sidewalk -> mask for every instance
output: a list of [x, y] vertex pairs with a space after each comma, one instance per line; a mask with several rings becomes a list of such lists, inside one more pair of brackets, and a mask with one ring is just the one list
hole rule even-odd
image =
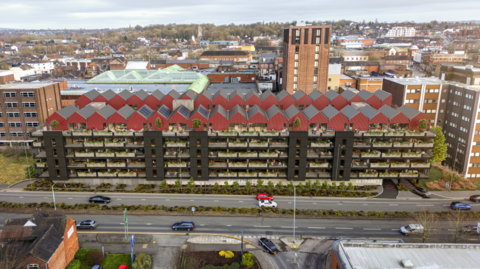
[[480, 191], [476, 190], [478, 191], [437, 191], [431, 191], [431, 193], [439, 196], [442, 197], [453, 199], [466, 199], [468, 200], [471, 195], [480, 195]]

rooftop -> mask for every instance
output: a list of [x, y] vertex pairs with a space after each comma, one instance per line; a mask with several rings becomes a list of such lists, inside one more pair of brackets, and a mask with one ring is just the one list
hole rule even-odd
[[21, 83], [15, 83], [4, 85], [0, 85], [0, 90], [11, 89], [33, 89], [45, 87], [54, 84], [58, 82], [23, 82]]
[[460, 87], [463, 87], [468, 88], [472, 90], [480, 90], [480, 86], [476, 85], [467, 85], [459, 82], [453, 81], [445, 81], [440, 79], [436, 77], [424, 77], [420, 78], [419, 77], [415, 78], [384, 78], [384, 80], [388, 80], [404, 85], [420, 85], [424, 84], [429, 85], [456, 85]]

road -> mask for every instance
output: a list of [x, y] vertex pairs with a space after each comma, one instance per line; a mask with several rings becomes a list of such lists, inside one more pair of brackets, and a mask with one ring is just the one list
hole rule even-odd
[[[418, 211], [422, 210], [439, 211], [448, 211], [451, 200], [443, 199], [434, 199], [412, 200], [360, 198], [336, 198], [314, 197], [296, 197], [296, 209], [325, 209], [351, 211]], [[249, 196], [238, 195], [199, 195], [177, 194], [155, 194], [111, 193], [99, 193], [99, 195], [104, 195], [110, 197], [113, 201], [108, 205], [149, 205], [182, 206], [212, 206], [235, 207], [253, 207], [258, 206], [258, 203], [253, 195]], [[53, 202], [52, 192], [5, 192], [0, 194], [0, 201], [20, 203], [41, 202]], [[63, 203], [71, 204], [88, 203], [88, 198], [95, 195], [91, 193], [55, 192], [56, 204]], [[289, 209], [293, 209], [293, 197], [286, 197], [278, 196], [274, 198], [280, 208]], [[480, 204], [471, 203], [470, 201], [463, 201], [472, 205], [472, 210], [476, 211], [480, 210]]]

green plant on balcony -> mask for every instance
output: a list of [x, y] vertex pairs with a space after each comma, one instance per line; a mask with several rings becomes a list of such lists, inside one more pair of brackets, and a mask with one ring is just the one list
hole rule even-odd
[[54, 130], [59, 126], [59, 122], [55, 120], [53, 120], [53, 122], [52, 120], [50, 124], [52, 128]]
[[250, 142], [250, 145], [266, 145], [269, 143], [266, 141], [259, 141], [255, 142]]
[[294, 119], [293, 126], [295, 129], [299, 129], [299, 128], [301, 124], [301, 122], [299, 118], [298, 117]]
[[385, 177], [397, 177], [398, 175], [398, 173], [388, 172], [382, 172], [381, 171], [380, 176]]
[[327, 164], [327, 162], [312, 162], [312, 164], [311, 162], [312, 166], [319, 166]]
[[177, 141], [173, 140], [167, 140], [166, 139], [165, 144], [170, 145], [176, 145], [179, 143]]
[[385, 141], [376, 141], [372, 143], [373, 145], [378, 146], [391, 146], [392, 144], [391, 142]]
[[425, 119], [421, 119], [418, 123], [418, 129], [423, 132], [424, 131], [427, 129], [428, 125], [428, 121]]
[[103, 142], [101, 141], [85, 141], [84, 143], [88, 145], [103, 144]]
[[418, 176], [418, 173], [409, 172], [405, 172], [403, 173], [402, 174], [402, 175], [407, 176]]
[[110, 144], [123, 145], [124, 141], [109, 141], [105, 142], [105, 144]]
[[408, 166], [409, 163], [403, 162], [395, 162], [397, 163], [392, 163], [392, 166]]
[[315, 145], [321, 145], [325, 146], [326, 145], [330, 145], [330, 141], [317, 141], [312, 143]]
[[402, 154], [404, 155], [402, 156], [418, 156], [422, 154], [420, 153], [410, 152], [406, 152]]
[[245, 162], [231, 162], [231, 165], [233, 165], [246, 166], [247, 164], [246, 160]]
[[260, 172], [259, 175], [262, 176], [276, 175], [278, 173], [268, 172]]
[[245, 156], [251, 154], [256, 154], [256, 152], [239, 152], [240, 157], [241, 156]]
[[261, 165], [259, 166], [263, 165], [265, 165], [267, 164], [263, 162], [251, 161], [248, 163], [251, 165]]
[[86, 162], [87, 167], [89, 165], [97, 165], [98, 164], [105, 165], [105, 162]]
[[241, 134], [248, 135], [246, 134], [250, 135], [254, 135], [260, 133], [257, 131], [241, 131]]
[[263, 134], [272, 134], [273, 135], [278, 133], [278, 131], [262, 131]]
[[395, 140], [394, 145], [409, 145], [412, 143], [408, 141], [396, 141]]
[[130, 152], [116, 152], [116, 155], [119, 156], [126, 156], [132, 153]]
[[202, 124], [202, 121], [199, 119], [194, 119], [192, 123], [194, 129], [197, 129], [201, 128]]
[[429, 164], [430, 163], [423, 162], [420, 162], [416, 163], [412, 163], [412, 166], [418, 166], [419, 165], [424, 166], [428, 166]]
[[224, 155], [228, 155], [232, 156], [237, 154], [237, 152], [219, 152], [219, 153]]
[[395, 135], [402, 135], [405, 133], [402, 131], [390, 131], [388, 132], [384, 133], [390, 135], [392, 134]]
[[399, 156], [402, 154], [399, 152], [388, 152], [383, 154], [388, 157], [391, 156]]
[[239, 172], [239, 175], [248, 176], [254, 176], [258, 173], [252, 172]]
[[420, 131], [409, 131], [407, 132], [411, 135], [419, 135], [423, 133]]
[[118, 175], [125, 175], [134, 176], [135, 174], [135, 172], [118, 172]]
[[378, 174], [375, 172], [360, 172], [359, 175], [362, 176], [375, 176]]
[[182, 166], [187, 164], [186, 163], [186, 162], [169, 161], [168, 161], [167, 162], [163, 162], [169, 165], [175, 166], [182, 165]]
[[364, 134], [373, 135], [381, 135], [385, 132], [381, 131], [367, 131], [363, 133], [366, 133]]
[[376, 156], [379, 154], [376, 152], [361, 152], [361, 155], [364, 156]]
[[269, 155], [270, 156], [274, 156], [278, 154], [278, 152], [260, 152], [260, 154]]
[[155, 125], [157, 129], [161, 129], [162, 125], [162, 122], [160, 118], [158, 116], [155, 121]]
[[418, 145], [422, 145], [431, 144], [434, 142], [426, 141], [416, 141], [417, 146]]
[[220, 131], [219, 133], [227, 135], [235, 135], [236, 133], [237, 132], [233, 131], [223, 130], [225, 131]]
[[389, 164], [388, 162], [380, 162], [378, 163], [371, 163], [371, 165], [386, 166], [390, 165]]
[[231, 141], [233, 142], [229, 142], [232, 143], [234, 145], [245, 145], [248, 143], [245, 141]]

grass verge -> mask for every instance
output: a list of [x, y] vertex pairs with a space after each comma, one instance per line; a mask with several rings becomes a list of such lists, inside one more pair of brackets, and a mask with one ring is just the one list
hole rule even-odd
[[[434, 167], [432, 167], [430, 171], [430, 175], [428, 179], [420, 179], [419, 184], [420, 184], [428, 191], [432, 191], [436, 192], [440, 190], [437, 190], [431, 189], [427, 187], [426, 183], [429, 182], [437, 180], [442, 180], [443, 176], [442, 171]], [[477, 187], [477, 190], [480, 189], [480, 182], [473, 182], [471, 183]], [[473, 191], [468, 189], [462, 188], [456, 190], [452, 189], [451, 191]]]
[[[129, 254], [107, 254], [102, 264], [103, 268], [104, 269], [117, 269], [120, 265], [124, 264], [130, 266], [131, 259]], [[91, 269], [91, 265], [89, 267], [86, 261], [82, 261], [80, 269]]]
[[[25, 157], [25, 153], [20, 151], [9, 150], [0, 154], [0, 184], [11, 184], [25, 179], [25, 172], [24, 170], [27, 166], [27, 161]], [[28, 162], [31, 166], [35, 161], [30, 153], [29, 155]]]

